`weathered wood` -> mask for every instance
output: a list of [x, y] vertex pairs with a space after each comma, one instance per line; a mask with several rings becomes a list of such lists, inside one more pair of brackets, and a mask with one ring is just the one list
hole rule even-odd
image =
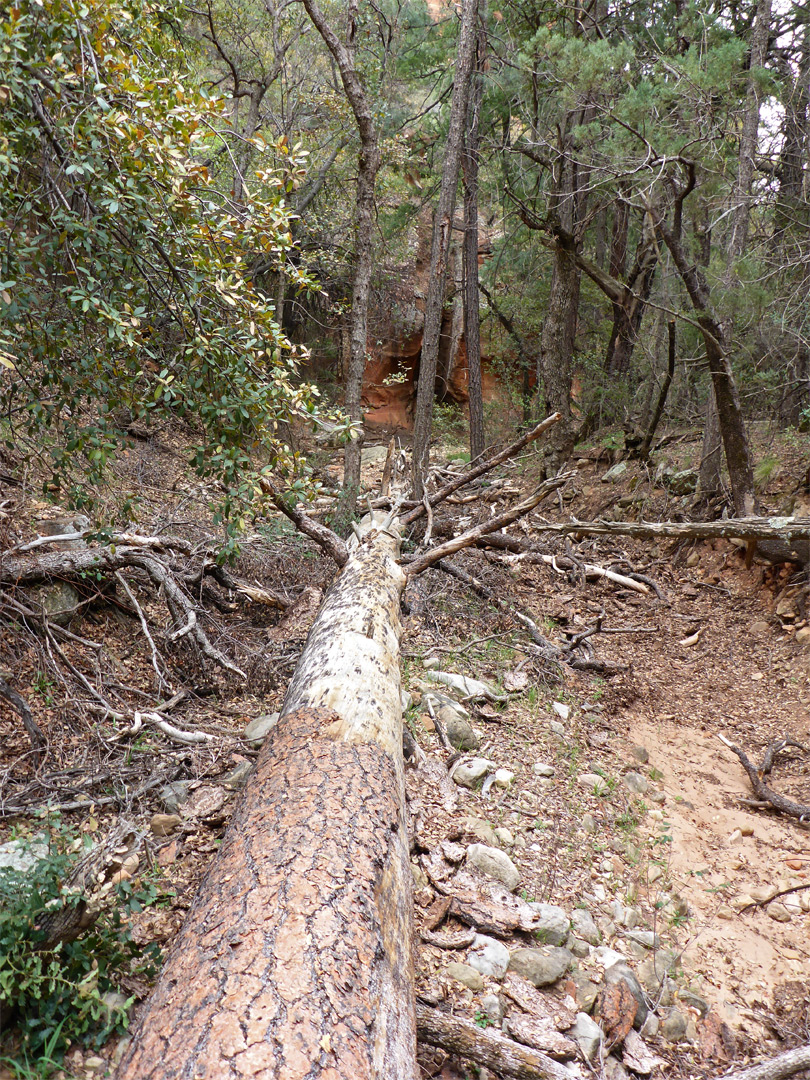
[[116, 1075], [119, 1080], [221, 1080], [245, 1076], [293, 1080], [412, 1080], [416, 1077], [411, 878], [404, 814], [401, 709], [399, 675], [399, 601], [405, 578], [397, 563], [400, 536], [378, 516], [347, 562], [327, 594], [285, 698], [280, 721], [263, 748], [255, 772], [217, 858], [204, 881]]
[[472, 1022], [417, 1004], [418, 1034], [420, 1041], [466, 1058], [491, 1069], [500, 1077], [511, 1077], [517, 1080], [571, 1080], [571, 1074], [563, 1065], [559, 1064], [542, 1052], [517, 1043], [501, 1034], [482, 1029]]
[[783, 1053], [760, 1064], [724, 1076], [723, 1080], [784, 1080], [804, 1069], [810, 1068], [810, 1044]]

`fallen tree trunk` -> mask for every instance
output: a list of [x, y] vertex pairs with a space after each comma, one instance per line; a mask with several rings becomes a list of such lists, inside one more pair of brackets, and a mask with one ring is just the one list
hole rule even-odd
[[406, 577], [398, 565], [399, 535], [376, 514], [372, 529], [354, 548], [326, 597], [309, 636], [285, 700], [280, 721], [263, 748], [257, 767], [217, 858], [205, 878], [116, 1075], [119, 1080], [191, 1080], [198, 1077], [328, 1078], [334, 1080], [412, 1080], [416, 1077], [411, 878], [404, 814], [399, 658], [399, 601]]

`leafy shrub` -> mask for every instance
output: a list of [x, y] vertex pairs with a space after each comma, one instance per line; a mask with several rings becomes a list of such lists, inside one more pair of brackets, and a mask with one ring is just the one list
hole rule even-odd
[[0, 1015], [16, 1024], [25, 1057], [44, 1055], [50, 1060], [58, 1060], [71, 1042], [98, 1047], [113, 1033], [125, 1029], [132, 998], [124, 999], [119, 993], [118, 977], [135, 972], [150, 977], [157, 969], [160, 949], [153, 944], [143, 949], [132, 941], [126, 918], [127, 912], [136, 911], [157, 898], [154, 886], [136, 889], [128, 881], [119, 886], [118, 902], [112, 901], [90, 930], [75, 941], [42, 949], [46, 934], [37, 924], [44, 910], [82, 899], [68, 895], [61, 884], [82, 853], [76, 835], [57, 819], [51, 821], [47, 852], [43, 852], [43, 836], [19, 841], [19, 850], [26, 869], [0, 868]]

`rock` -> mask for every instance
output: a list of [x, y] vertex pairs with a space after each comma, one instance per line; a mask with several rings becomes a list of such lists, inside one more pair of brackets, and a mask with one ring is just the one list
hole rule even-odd
[[670, 1042], [678, 1042], [685, 1036], [687, 1025], [686, 1017], [676, 1008], [671, 1008], [664, 1018], [660, 1028], [660, 1033], [663, 1038]]
[[624, 982], [637, 1004], [637, 1011], [635, 1015], [635, 1027], [641, 1027], [645, 1021], [649, 1011], [646, 1002], [646, 998], [640, 982], [632, 970], [623, 961], [609, 966], [605, 972], [605, 982], [607, 986], [620, 982]]
[[55, 582], [36, 590], [36, 597], [38, 601], [44, 618], [58, 626], [65, 628], [69, 625], [81, 602], [81, 596], [73, 586], [66, 582]]
[[247, 761], [240, 762], [222, 778], [220, 782], [222, 786], [229, 790], [241, 790], [246, 784], [248, 779], [255, 769], [255, 765], [251, 762]]
[[641, 774], [633, 771], [629, 771], [623, 775], [623, 781], [628, 790], [633, 794], [640, 795], [645, 795], [649, 788], [649, 784], [646, 778]]
[[449, 977], [476, 992], [482, 990], [484, 986], [484, 979], [480, 972], [466, 964], [457, 962], [454, 962], [447, 965], [444, 969], [444, 973]]
[[603, 1063], [603, 1070], [604, 1080], [629, 1080], [629, 1075], [627, 1071], [619, 1060], [612, 1056], [608, 1056]]
[[628, 469], [627, 463], [622, 461], [615, 464], [604, 473], [601, 478], [601, 483], [616, 483], [624, 477]]
[[652, 931], [638, 930], [629, 930], [624, 934], [629, 940], [633, 941], [647, 949], [657, 948], [660, 944], [658, 935]]
[[472, 789], [489, 773], [494, 770], [494, 762], [487, 759], [477, 758], [461, 759], [453, 766], [449, 776], [456, 784]]
[[402, 714], [406, 713], [413, 703], [412, 695], [406, 689], [401, 689], [400, 696]]
[[498, 839], [494, 830], [490, 824], [482, 819], [473, 816], [469, 816], [464, 820], [463, 825], [464, 831], [476, 837], [486, 845], [497, 848], [498, 844]]
[[592, 1012], [600, 991], [599, 986], [580, 971], [573, 971], [568, 977], [566, 984], [570, 989], [573, 985], [573, 995], [580, 1010], [586, 1013]]
[[183, 816], [204, 819], [222, 818], [220, 812], [227, 797], [226, 793], [220, 786], [208, 785], [202, 785], [193, 792], [183, 806]]
[[706, 999], [694, 992], [686, 989], [681, 989], [678, 993], [678, 999], [688, 1007], [696, 1010], [702, 1019], [710, 1012], [710, 1006]]
[[609, 789], [605, 779], [600, 775], [593, 773], [583, 773], [578, 776], [577, 781], [578, 785], [593, 794], [598, 795], [603, 795], [608, 793]]
[[648, 884], [652, 884], [664, 877], [664, 870], [659, 866], [655, 864], [650, 864], [647, 873]]
[[795, 636], [796, 643], [803, 646], [810, 644], [810, 626], [805, 626], [798, 630]]
[[268, 734], [276, 726], [280, 715], [277, 711], [273, 713], [266, 714], [252, 720], [247, 726], [244, 732], [243, 738], [253, 747], [257, 749], [261, 747]]
[[[80, 514], [66, 515], [45, 519], [40, 519], [35, 522], [36, 530], [39, 536], [55, 536], [85, 531], [91, 527], [90, 519]], [[51, 546], [53, 550], [72, 550], [85, 548], [87, 544], [86, 540], [82, 538], [61, 541]]]
[[616, 964], [622, 964], [627, 963], [623, 954], [613, 949], [603, 945], [594, 950], [593, 957], [596, 962], [606, 970]]
[[622, 1043], [635, 1023], [639, 1006], [626, 980], [620, 979], [607, 983], [601, 995], [599, 1011], [600, 1023], [605, 1033], [606, 1040], [611, 1047]]
[[505, 827], [499, 827], [493, 830], [494, 834], [499, 843], [507, 847], [512, 847], [515, 843], [515, 838], [511, 831]]
[[790, 912], [784, 904], [776, 902], [768, 905], [766, 910], [767, 914], [772, 920], [783, 923], [791, 922], [792, 916]]
[[441, 845], [442, 856], [450, 863], [455, 865], [460, 863], [465, 859], [466, 851], [463, 845], [448, 840], [444, 840]]
[[485, 976], [501, 979], [506, 973], [509, 966], [510, 956], [509, 951], [503, 943], [494, 938], [483, 935], [477, 934], [467, 957], [467, 964]]
[[598, 832], [598, 825], [595, 818], [589, 813], [585, 813], [580, 821], [585, 832], [592, 834]]
[[603, 1032], [599, 1025], [592, 1020], [586, 1013], [582, 1012], [577, 1014], [574, 1025], [566, 1031], [570, 1038], [578, 1044], [587, 1061], [593, 1062], [598, 1058], [603, 1038]]
[[642, 1076], [648, 1076], [656, 1066], [665, 1065], [664, 1061], [653, 1053], [642, 1038], [634, 1031], [630, 1031], [625, 1040], [623, 1048], [623, 1064], [632, 1071]]
[[582, 960], [590, 955], [590, 945], [585, 941], [570, 934], [564, 946], [577, 958]]
[[12, 840], [0, 845], [0, 869], [9, 869], [18, 873], [24, 874], [31, 870], [37, 863], [47, 858], [49, 854], [49, 845], [47, 841], [38, 838], [30, 841]]
[[467, 863], [486, 875], [499, 881], [511, 892], [516, 888], [520, 880], [520, 874], [516, 866], [508, 856], [498, 848], [480, 844], [473, 844], [467, 850]]
[[549, 946], [541, 948], [520, 948], [511, 953], [509, 969], [524, 977], [536, 987], [551, 985], [563, 977], [567, 971], [573, 959], [572, 955], [567, 949]]
[[647, 749], [639, 745], [631, 747], [631, 753], [636, 760], [643, 764], [649, 763], [649, 753]]
[[552, 719], [549, 723], [549, 728], [552, 733], [560, 737], [560, 739], [564, 739], [566, 733], [564, 725], [558, 721]]
[[381, 445], [364, 446], [361, 451], [361, 467], [384, 463], [387, 457], [388, 451], [388, 447]]
[[768, 633], [769, 627], [769, 623], [766, 621], [756, 621], [750, 625], [749, 632], [754, 636], [762, 636]]
[[515, 778], [515, 774], [509, 770], [504, 768], [496, 770], [494, 777], [495, 786], [503, 790], [509, 788]]
[[677, 955], [668, 950], [661, 949], [637, 966], [636, 973], [637, 977], [642, 986], [651, 997], [656, 997], [660, 991], [664, 980], [677, 967]]
[[429, 879], [419, 864], [414, 860], [411, 865], [414, 886], [415, 892], [429, 887], [430, 883]]
[[499, 1025], [503, 1018], [504, 1012], [503, 1005], [499, 996], [495, 994], [488, 994], [481, 997], [480, 1010], [486, 1016], [494, 1023]]
[[574, 909], [571, 916], [571, 921], [574, 932], [581, 938], [588, 943], [595, 946], [599, 944], [601, 936], [592, 916], [589, 911], [582, 909]]
[[512, 1011], [506, 1022], [505, 1028], [509, 1035], [518, 1042], [541, 1051], [556, 1060], [572, 1059], [578, 1057], [578, 1049], [576, 1043], [558, 1031], [554, 1025], [551, 1018], [543, 1014], [526, 1014]]
[[168, 814], [176, 814], [178, 810], [189, 798], [189, 789], [194, 781], [187, 780], [185, 781], [177, 781], [164, 785], [159, 792], [159, 797], [162, 804]]
[[479, 739], [468, 720], [466, 719], [450, 706], [446, 705], [440, 708], [437, 713], [437, 718], [444, 727], [447, 735], [448, 740], [455, 749], [463, 753], [477, 750], [480, 744]]
[[466, 698], [478, 699], [483, 698], [489, 701], [498, 702], [504, 702], [508, 700], [506, 696], [498, 693], [496, 689], [489, 684], [454, 673], [439, 671], [425, 671], [425, 677], [432, 681], [448, 686]]
[[176, 814], [156, 814], [152, 816], [150, 823], [150, 827], [153, 834], [160, 837], [167, 836], [176, 830], [182, 823], [182, 818]]
[[567, 940], [570, 929], [570, 920], [564, 909], [555, 905], [530, 901], [529, 906], [536, 916], [533, 922], [533, 933], [545, 944], [555, 946], [563, 945]]
[[645, 1039], [652, 1039], [657, 1037], [660, 1026], [660, 1021], [654, 1012], [650, 1011], [646, 1018], [638, 1033]]
[[570, 716], [570, 707], [562, 702], [554, 701], [552, 704], [552, 709], [562, 721], [567, 721]]
[[686, 469], [670, 473], [664, 477], [664, 482], [672, 494], [677, 497], [687, 496], [692, 494], [696, 491], [698, 480], [698, 474], [696, 470], [690, 469]]
[[663, 790], [649, 788], [648, 795], [649, 800], [657, 804], [663, 804], [666, 800], [666, 794]]
[[91, 1056], [84, 1059], [83, 1063], [83, 1067], [91, 1071], [96, 1071], [104, 1067], [106, 1067], [107, 1063], [105, 1059], [97, 1056]]
[[432, 656], [426, 656], [422, 662], [425, 671], [438, 670], [441, 666], [442, 661], [440, 657]]
[[533, 766], [533, 771], [535, 775], [548, 778], [553, 777], [555, 773], [555, 769], [551, 766], [541, 762], [536, 762]]

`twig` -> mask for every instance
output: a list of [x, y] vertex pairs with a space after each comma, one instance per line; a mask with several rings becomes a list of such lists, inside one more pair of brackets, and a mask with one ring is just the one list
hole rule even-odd
[[31, 742], [32, 747], [37, 757], [41, 758], [47, 742], [41, 730], [33, 719], [30, 709], [24, 699], [0, 677], [0, 695], [8, 701], [18, 712]]
[[140, 605], [134, 593], [130, 588], [120, 571], [116, 571], [114, 576], [122, 587], [138, 615], [143, 633], [147, 640], [151, 651], [152, 665], [155, 671], [157, 679], [156, 688], [159, 694], [167, 684], [161, 671], [158, 660], [158, 654], [145, 617]]

